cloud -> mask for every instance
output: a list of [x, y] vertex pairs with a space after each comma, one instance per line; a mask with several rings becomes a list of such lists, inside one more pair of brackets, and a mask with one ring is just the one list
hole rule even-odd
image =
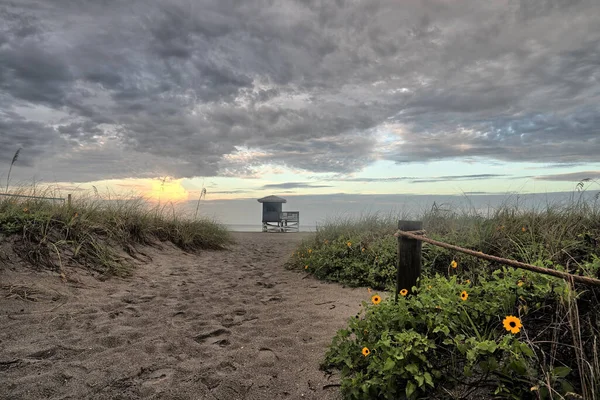
[[[210, 194], [235, 194], [246, 193], [250, 193], [253, 191], [247, 190], [231, 190], [229, 191], [213, 191], [207, 192], [207, 196], [210, 192]], [[198, 192], [200, 191], [195, 191]]]
[[[352, 174], [381, 159], [402, 163], [449, 159], [515, 161], [563, 164], [596, 161], [600, 148], [600, 3], [594, 0], [447, 1], [385, 0], [374, 2], [335, 1], [201, 0], [145, 0], [90, 2], [26, 0], [0, 6], [0, 163], [7, 163], [16, 148], [23, 147], [23, 167], [13, 173], [69, 181], [79, 181], [133, 177], [254, 176], [258, 167], [268, 164], [315, 172]], [[250, 151], [242, 161], [239, 154]]]
[[399, 177], [377, 178], [333, 178], [330, 180], [340, 181], [344, 181], [364, 183], [389, 182], [400, 182], [405, 181], [415, 183], [428, 183], [432, 182], [455, 181], [475, 180], [494, 179], [500, 178], [509, 176], [502, 174], [470, 174], [468, 175], [457, 175], [445, 176], [429, 177], [425, 178], [421, 177]]
[[575, 172], [571, 173], [548, 175], [536, 176], [533, 178], [537, 180], [554, 181], [579, 182], [585, 180], [595, 180], [600, 179], [600, 171], [582, 171], [580, 172]]
[[434, 177], [430, 178], [420, 178], [412, 180], [413, 183], [431, 183], [435, 182], [456, 181], [463, 181], [482, 180], [502, 178], [508, 176], [501, 174], [473, 174], [471, 175], [447, 176]]
[[261, 189], [289, 189], [310, 188], [321, 188], [334, 187], [330, 185], [317, 185], [309, 183], [301, 182], [287, 182], [286, 183], [272, 184], [268, 184], [264, 185]]

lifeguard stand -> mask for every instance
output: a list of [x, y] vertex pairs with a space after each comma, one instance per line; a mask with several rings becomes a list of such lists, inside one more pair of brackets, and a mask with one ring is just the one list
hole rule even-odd
[[287, 202], [287, 200], [280, 197], [271, 195], [257, 200], [258, 202], [263, 204], [262, 223], [262, 232], [299, 232], [299, 211], [282, 211], [282, 204]]

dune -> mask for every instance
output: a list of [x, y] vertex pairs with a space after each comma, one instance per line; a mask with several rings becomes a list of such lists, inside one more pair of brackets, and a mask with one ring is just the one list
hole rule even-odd
[[69, 269], [65, 277], [11, 263], [0, 267], [0, 399], [339, 399], [338, 379], [319, 370], [319, 364], [336, 330], [344, 327], [347, 319], [360, 311], [360, 302], [370, 297], [365, 289], [353, 289], [321, 282], [302, 272], [286, 270], [284, 264], [305, 234], [234, 233], [235, 243], [226, 251], [206, 251], [196, 254], [185, 253], [171, 245], [163, 244], [161, 248], [143, 248], [144, 255], [131, 277], [100, 280], [81, 269]]

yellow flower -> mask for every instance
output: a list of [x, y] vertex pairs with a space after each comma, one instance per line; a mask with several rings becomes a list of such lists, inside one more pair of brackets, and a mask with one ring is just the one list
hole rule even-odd
[[514, 334], [519, 333], [522, 326], [520, 319], [514, 316], [507, 316], [503, 321], [504, 328], [508, 331]]
[[381, 297], [378, 295], [376, 294], [371, 297], [371, 299], [372, 303], [376, 305], [380, 303], [381, 301]]
[[370, 354], [370, 350], [366, 347], [365, 346], [362, 350], [362, 354], [366, 357]]
[[312, 253], [312, 249], [308, 249], [308, 253], [311, 254]]
[[29, 209], [28, 211], [28, 208], [23, 208], [23, 212], [28, 213]]
[[526, 227], [522, 227], [522, 232], [526, 232]]
[[306, 269], [304, 270], [308, 269], [308, 265], [305, 265], [304, 269]]
[[452, 268], [457, 268], [458, 265], [456, 261], [454, 260], [453, 260], [450, 265], [451, 265]]
[[347, 243], [348, 248], [349, 247], [353, 246], [352, 245], [352, 244], [349, 240]]
[[408, 294], [408, 290], [407, 289], [403, 289], [398, 293], [404, 297]]
[[365, 248], [362, 248], [361, 251], [364, 252], [365, 252]]
[[471, 282], [468, 278], [466, 281], [467, 284], [470, 284]]
[[463, 291], [460, 296], [463, 301], [466, 301], [468, 297], [468, 293], [465, 291]]
[[523, 281], [519, 280], [517, 284], [517, 286], [522, 287], [524, 283]]
[[429, 290], [433, 287], [430, 285], [428, 285], [427, 288]]

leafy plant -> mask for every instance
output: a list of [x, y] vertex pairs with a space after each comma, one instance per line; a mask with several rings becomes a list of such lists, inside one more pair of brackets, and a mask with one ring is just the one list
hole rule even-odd
[[[516, 311], [520, 314], [526, 331], [528, 324], [528, 316], [545, 307], [565, 290], [564, 284], [557, 283], [555, 279], [530, 275], [524, 278], [537, 289], [529, 290], [519, 283], [523, 277], [514, 271], [505, 270], [475, 284], [461, 281], [455, 276], [449, 279], [439, 276], [423, 279], [419, 287], [410, 288], [408, 295], [395, 304], [391, 299], [372, 306], [365, 304], [362, 313], [349, 321], [348, 327], [337, 333], [326, 355], [323, 369], [336, 368], [342, 372], [342, 390], [346, 398], [353, 399], [381, 398], [385, 399], [408, 398], [468, 398], [472, 395], [481, 397], [485, 392], [489, 396], [518, 399], [532, 397], [531, 390], [539, 373], [538, 358], [521, 330], [516, 334], [508, 333], [502, 323], [503, 318]], [[361, 353], [362, 348], [368, 348], [370, 352], [367, 357]], [[462, 292], [469, 293], [466, 301], [460, 296]]]
[[[398, 307], [385, 301], [349, 324], [348, 332], [339, 331], [323, 366], [340, 369], [343, 375], [342, 388], [348, 398], [375, 398], [389, 396], [420, 396], [428, 398], [481, 398], [483, 393], [491, 397], [522, 398], [575, 398], [600, 399], [600, 363], [598, 355], [598, 341], [600, 337], [600, 292], [594, 287], [567, 287], [562, 280], [510, 269], [424, 243], [422, 277], [418, 288], [404, 288], [408, 295]], [[523, 210], [509, 203], [485, 215], [471, 210], [461, 213], [437, 205], [421, 217], [428, 237], [486, 253], [577, 274], [600, 277], [600, 209], [597, 202], [585, 203], [580, 195], [570, 203], [533, 210]], [[319, 227], [315, 236], [303, 242], [288, 263], [289, 268], [301, 269], [320, 279], [394, 292], [397, 240], [393, 237], [399, 217], [374, 215], [354, 220], [333, 221]], [[409, 339], [422, 344], [407, 333], [416, 334], [428, 344], [416, 353], [402, 356], [419, 359], [423, 353], [427, 361], [417, 362], [418, 374], [412, 376], [405, 364], [395, 361], [392, 369], [386, 341], [397, 347]], [[507, 315], [519, 316], [525, 327], [516, 337], [505, 332], [501, 319]], [[435, 390], [425, 382], [424, 372], [428, 372], [434, 382]], [[360, 337], [362, 331], [381, 333], [375, 337]], [[386, 365], [393, 377], [379, 375]], [[367, 358], [361, 354], [362, 345], [370, 349]], [[461, 301], [460, 295], [464, 290], [466, 299]]]

